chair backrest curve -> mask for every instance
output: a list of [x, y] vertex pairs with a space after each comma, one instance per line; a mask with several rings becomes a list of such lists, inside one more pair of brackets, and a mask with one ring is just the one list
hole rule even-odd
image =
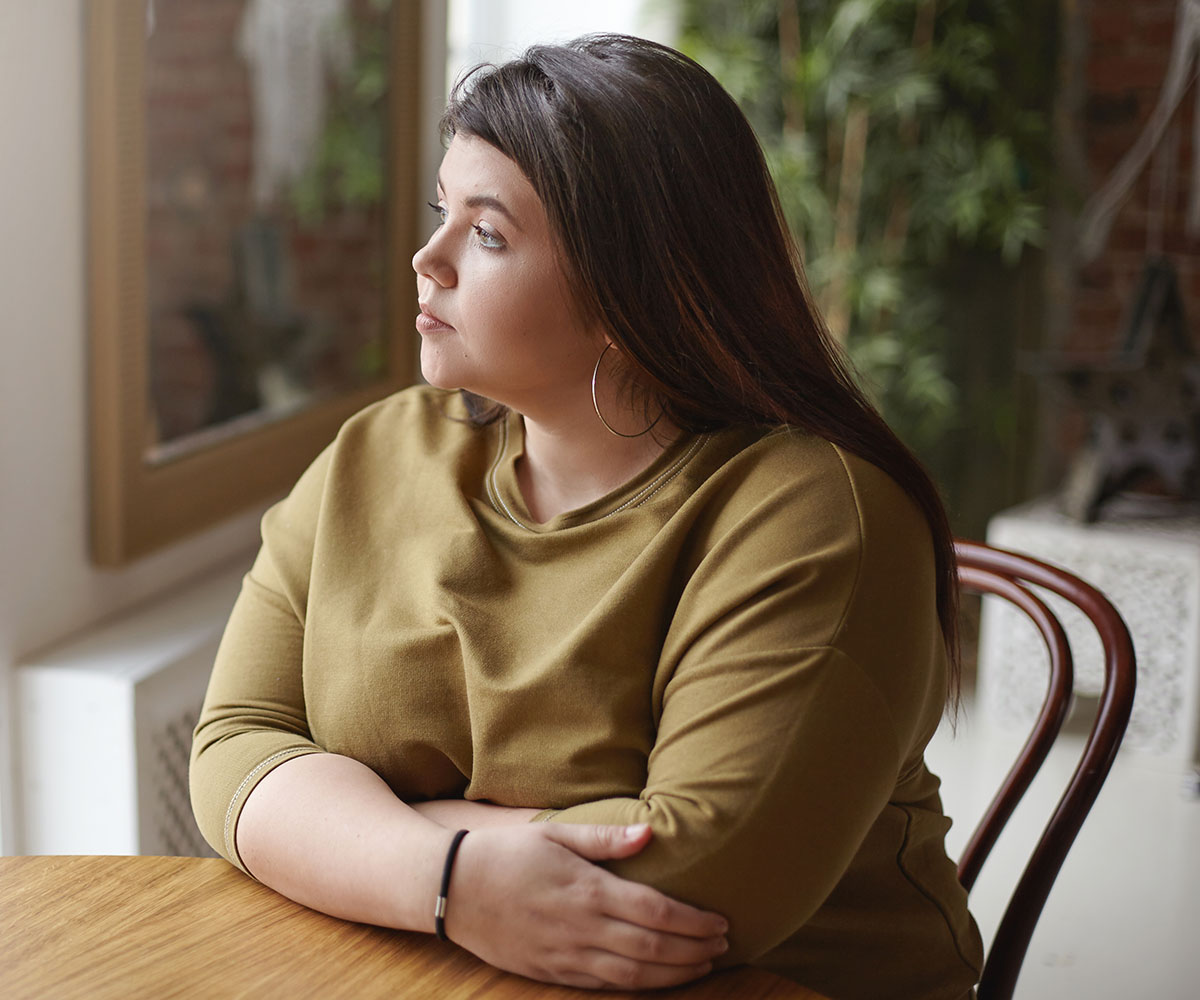
[[987, 954], [979, 989], [979, 1000], [1010, 1000], [1034, 929], [1058, 873], [1111, 768], [1131, 713], [1135, 687], [1135, 654], [1129, 631], [1114, 606], [1103, 594], [1073, 574], [1029, 557], [978, 543], [956, 541], [960, 584], [964, 590], [995, 595], [1011, 602], [1031, 618], [1045, 640], [1050, 657], [1050, 687], [1030, 737], [972, 837], [959, 863], [959, 877], [969, 890], [998, 835], [1045, 758], [1059, 732], [1069, 706], [1072, 681], [1072, 658], [1064, 631], [1050, 608], [1029, 588], [1030, 584], [1061, 596], [1081, 610], [1095, 627], [1104, 648], [1104, 682], [1097, 715], [1085, 742], [1081, 757], [1015, 888]]

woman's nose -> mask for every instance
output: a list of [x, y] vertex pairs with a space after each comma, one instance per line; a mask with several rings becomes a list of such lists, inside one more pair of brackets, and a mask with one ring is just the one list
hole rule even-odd
[[433, 234], [424, 246], [415, 253], [412, 259], [412, 266], [416, 274], [429, 278], [443, 287], [451, 287], [455, 281], [455, 271], [438, 246], [438, 237], [443, 231], [440, 226]]

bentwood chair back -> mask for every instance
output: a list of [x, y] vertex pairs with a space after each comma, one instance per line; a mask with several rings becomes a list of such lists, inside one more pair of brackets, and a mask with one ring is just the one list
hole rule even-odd
[[1096, 718], [1067, 787], [1040, 837], [1008, 903], [986, 957], [978, 994], [979, 1000], [1010, 1000], [1032, 935], [1057, 874], [1105, 780], [1122, 739], [1131, 712], [1135, 688], [1135, 655], [1130, 634], [1116, 609], [1102, 593], [1069, 572], [1016, 553], [961, 539], [955, 543], [962, 591], [995, 596], [1010, 602], [1031, 620], [1043, 638], [1050, 657], [1050, 679], [1047, 694], [1028, 740], [972, 835], [959, 861], [958, 875], [968, 893], [999, 834], [1041, 766], [1060, 731], [1070, 705], [1073, 682], [1072, 653], [1062, 624], [1034, 587], [1059, 595], [1080, 609], [1099, 633], [1104, 653], [1104, 682]]

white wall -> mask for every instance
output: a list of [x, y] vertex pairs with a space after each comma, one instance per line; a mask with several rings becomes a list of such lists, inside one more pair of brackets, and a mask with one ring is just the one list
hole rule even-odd
[[0, 5], [0, 849], [13, 842], [10, 697], [11, 666], [28, 654], [233, 560], [249, 560], [257, 541], [257, 510], [115, 572], [92, 568], [87, 555], [86, 332], [83, 107], [83, 5], [88, 0], [4, 0]]

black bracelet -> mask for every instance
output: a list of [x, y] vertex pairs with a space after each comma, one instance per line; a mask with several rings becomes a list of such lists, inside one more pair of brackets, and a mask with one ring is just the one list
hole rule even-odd
[[446, 856], [439, 894], [436, 899], [435, 906], [435, 931], [437, 939], [443, 941], [448, 940], [445, 930], [445, 917], [449, 887], [454, 863], [460, 844], [469, 831], [465, 830], [459, 830], [455, 834]]

